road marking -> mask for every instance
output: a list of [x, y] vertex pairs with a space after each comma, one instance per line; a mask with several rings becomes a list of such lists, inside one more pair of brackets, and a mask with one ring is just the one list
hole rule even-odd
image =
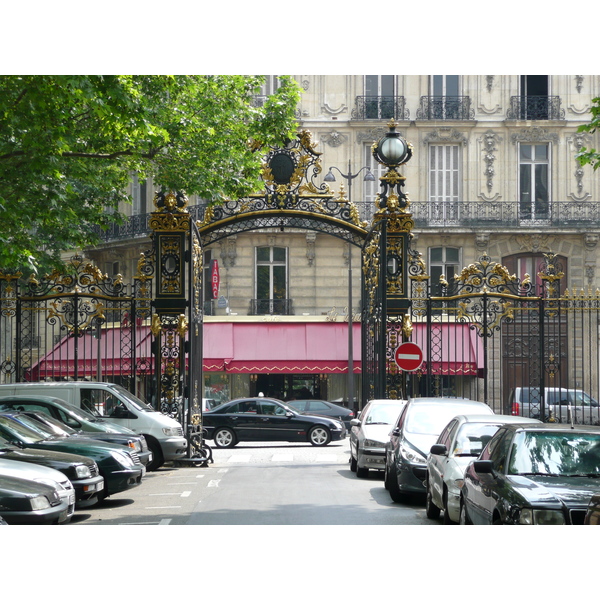
[[182, 485], [196, 485], [200, 482], [192, 481], [181, 481], [183, 482], [178, 482], [170, 483], [166, 484], [169, 486]]
[[228, 469], [226, 468], [222, 468], [217, 471], [219, 473], [224, 473], [228, 472]]
[[218, 487], [220, 480], [212, 480], [208, 482], [208, 487]]
[[181, 496], [182, 498], [189, 497], [191, 495], [191, 491], [186, 491], [182, 493], [181, 492]]
[[271, 460], [274, 461], [293, 461], [294, 459], [293, 455], [289, 454], [276, 454], [272, 456]]
[[251, 455], [232, 455], [228, 460], [228, 462], [249, 462], [251, 458]]
[[170, 493], [159, 493], [149, 494], [149, 496], [170, 496], [179, 495], [182, 493], [180, 492], [174, 492]]
[[171, 519], [162, 519], [159, 523], [159, 525], [169, 525], [171, 521]]
[[149, 510], [154, 509], [164, 510], [165, 509], [181, 509], [181, 506], [152, 506], [148, 507], [144, 507]]

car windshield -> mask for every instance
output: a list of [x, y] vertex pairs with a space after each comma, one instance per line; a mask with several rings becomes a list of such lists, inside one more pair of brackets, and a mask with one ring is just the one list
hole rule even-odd
[[452, 418], [462, 411], [453, 404], [448, 403], [437, 406], [415, 404], [410, 412], [407, 416], [405, 429], [408, 433], [425, 434], [439, 434]]
[[28, 414], [24, 415], [31, 418], [34, 422], [42, 424], [50, 431], [51, 431], [56, 435], [67, 436], [72, 435], [77, 433], [74, 429], [48, 415], [44, 414], [38, 413], [39, 417], [37, 417], [33, 414]]
[[10, 418], [2, 418], [0, 422], [3, 428], [11, 433], [15, 437], [25, 443], [34, 443], [45, 440], [53, 436], [47, 432], [43, 432], [40, 428], [26, 426]]
[[577, 476], [595, 476], [600, 475], [600, 433], [585, 433], [574, 431], [523, 431], [516, 434], [512, 442], [508, 474], [531, 474]]
[[395, 422], [404, 404], [400, 402], [396, 404], [385, 404], [373, 405], [368, 412], [365, 420], [365, 424], [391, 424]]
[[479, 456], [479, 455], [487, 443], [499, 428], [499, 424], [479, 423], [465, 423], [459, 428], [451, 453], [456, 456]]
[[126, 389], [119, 385], [114, 385], [110, 387], [117, 391], [117, 394], [122, 396], [128, 399], [138, 410], [146, 412], [154, 412], [154, 409], [131, 393]]
[[575, 406], [598, 406], [597, 401], [590, 397], [587, 393], [580, 390], [578, 390], [569, 393], [570, 399], [575, 399]]

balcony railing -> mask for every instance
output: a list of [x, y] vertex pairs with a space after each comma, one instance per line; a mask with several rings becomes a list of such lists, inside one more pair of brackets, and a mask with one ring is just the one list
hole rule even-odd
[[420, 100], [420, 106], [415, 117], [419, 120], [474, 120], [474, 109], [471, 108], [471, 100], [469, 96], [423, 96]]
[[565, 120], [565, 111], [561, 106], [561, 100], [559, 96], [513, 96], [510, 100], [510, 107], [507, 112], [507, 120]]
[[494, 228], [503, 229], [517, 227], [551, 227], [567, 229], [600, 227], [600, 202], [551, 202], [537, 208], [516, 201], [476, 202], [469, 201], [451, 202], [411, 202], [408, 209], [412, 215], [416, 227], [437, 226], [451, 226], [477, 228]]
[[[539, 206], [526, 203], [503, 201], [482, 202], [476, 201], [443, 202], [411, 201], [408, 210], [412, 213], [417, 226], [432, 225], [437, 223], [461, 226], [478, 227], [499, 226], [528, 226], [538, 222], [562, 228], [600, 227], [600, 202], [590, 201], [570, 201], [545, 203]], [[149, 225], [150, 214], [129, 217], [125, 225], [98, 232], [103, 242], [118, 241], [139, 236], [149, 236], [151, 232]], [[369, 221], [376, 210], [374, 201], [357, 201], [356, 204], [362, 219]], [[197, 220], [201, 216], [200, 206], [190, 206], [190, 211]]]
[[351, 114], [352, 120], [366, 120], [373, 119], [388, 120], [393, 118], [398, 121], [409, 119], [409, 111], [406, 107], [405, 97], [401, 96], [359, 96], [355, 98], [355, 106]]
[[290, 299], [250, 299], [250, 315], [294, 315], [292, 304], [294, 302]]

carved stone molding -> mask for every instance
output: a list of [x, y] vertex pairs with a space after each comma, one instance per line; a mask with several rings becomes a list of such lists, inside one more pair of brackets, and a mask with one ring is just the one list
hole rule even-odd
[[[357, 142], [362, 144], [376, 141], [383, 137], [390, 130], [383, 127], [375, 127], [365, 131], [361, 131], [357, 133]], [[399, 132], [402, 137], [405, 137], [403, 132]]]
[[226, 268], [234, 267], [236, 263], [237, 253], [237, 245], [236, 247], [237, 236], [231, 236], [223, 240], [219, 241], [220, 250], [220, 255], [223, 266]]
[[481, 233], [476, 233], [475, 238], [475, 243], [477, 247], [481, 249], [485, 249], [488, 247], [490, 238], [490, 234], [488, 233], [483, 233], [479, 232]]
[[464, 146], [466, 146], [468, 141], [465, 134], [453, 128], [447, 127], [440, 127], [425, 136], [423, 142], [426, 145], [431, 143], [450, 142], [459, 143]]
[[538, 252], [547, 252], [551, 251], [553, 241], [555, 237], [554, 235], [540, 234], [529, 234], [525, 235], [515, 235], [510, 238], [515, 241], [521, 250], [531, 253]]
[[339, 132], [339, 131], [334, 130], [332, 131], [321, 135], [320, 138], [321, 142], [335, 148], [347, 143], [349, 137]]
[[511, 141], [514, 145], [519, 142], [546, 142], [559, 143], [559, 134], [550, 132], [543, 128], [539, 127], [527, 127], [511, 135]]
[[600, 240], [600, 236], [599, 234], [591, 233], [588, 233], [584, 234], [584, 244], [586, 248], [590, 249], [594, 249], [597, 245], [599, 240]]
[[313, 266], [315, 257], [315, 252], [316, 232], [306, 232], [306, 255], [308, 266]]
[[321, 109], [322, 107], [322, 112], [325, 113], [332, 115], [337, 115], [348, 112], [348, 108], [346, 105], [342, 105], [338, 108], [334, 108], [329, 106], [327, 103], [323, 103]]
[[489, 194], [492, 192], [493, 184], [493, 178], [495, 174], [494, 164], [495, 158], [495, 153], [497, 149], [497, 144], [503, 139], [491, 130], [487, 130], [480, 139], [483, 149], [485, 166], [484, 174], [486, 177], [486, 186]]

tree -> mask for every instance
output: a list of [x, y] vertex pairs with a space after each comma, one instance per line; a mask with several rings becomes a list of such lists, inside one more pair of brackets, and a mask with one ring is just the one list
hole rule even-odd
[[224, 196], [241, 197], [259, 187], [261, 154], [255, 151], [262, 146], [281, 145], [295, 134], [295, 108], [299, 99], [299, 87], [291, 77], [280, 77], [280, 88], [258, 108], [252, 101], [264, 78], [251, 76], [115, 76], [0, 76], [0, 271], [16, 270], [45, 272], [60, 264], [61, 251], [97, 244], [96, 229], [124, 219], [118, 212], [119, 202], [130, 201], [125, 192], [132, 172], [144, 177], [152, 176], [157, 187], [196, 194], [214, 203]]
[[[594, 171], [600, 167], [600, 153], [595, 149], [589, 149], [584, 146], [576, 156], [582, 166], [588, 164], [592, 165]], [[591, 107], [592, 118], [590, 124], [581, 125], [578, 129], [579, 132], [584, 132], [595, 133], [598, 127], [600, 127], [600, 97], [598, 97], [593, 99], [594, 106]]]

